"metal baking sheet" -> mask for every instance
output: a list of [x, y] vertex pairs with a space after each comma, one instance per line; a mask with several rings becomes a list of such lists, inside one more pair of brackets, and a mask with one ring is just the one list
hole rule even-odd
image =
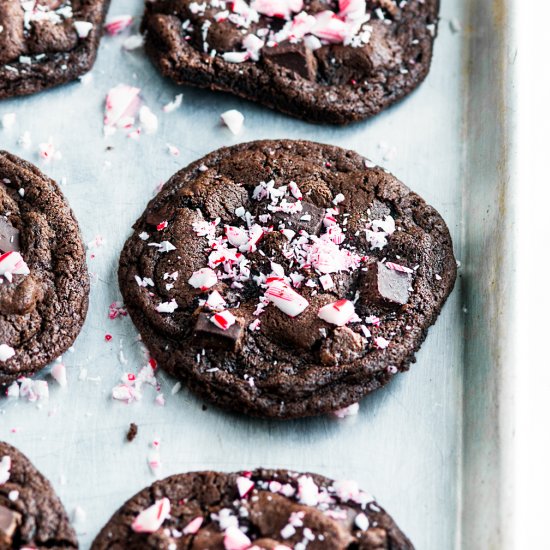
[[[201, 469], [232, 470], [266, 465], [313, 471], [337, 478], [354, 478], [381, 501], [419, 549], [501, 548], [507, 495], [501, 481], [507, 458], [499, 426], [502, 420], [502, 360], [502, 315], [507, 308], [505, 271], [510, 262], [505, 237], [510, 222], [507, 141], [510, 130], [506, 113], [507, 71], [513, 59], [504, 0], [489, 2], [444, 0], [432, 71], [420, 89], [398, 105], [373, 120], [343, 128], [307, 124], [226, 95], [176, 87], [159, 76], [140, 50], [129, 52], [120, 49], [124, 36], [104, 38], [90, 83], [76, 83], [32, 97], [1, 102], [0, 115], [15, 111], [18, 120], [12, 130], [0, 130], [0, 146], [34, 162], [59, 182], [77, 216], [86, 244], [104, 240], [104, 245], [88, 249], [88, 263], [93, 281], [88, 320], [73, 349], [62, 358], [69, 371], [69, 387], [61, 389], [45, 371], [39, 376], [50, 381], [50, 400], [36, 403], [0, 399], [0, 437], [23, 450], [54, 485], [69, 512], [81, 506], [87, 517], [76, 526], [83, 549], [88, 548], [99, 528], [126, 499], [154, 480], [146, 461], [153, 438], [161, 440], [162, 475]], [[207, 408], [185, 390], [171, 396], [174, 380], [163, 374], [159, 375], [167, 406], [154, 404], [155, 391], [146, 391], [142, 402], [126, 405], [112, 400], [109, 393], [125, 370], [137, 370], [144, 362], [136, 331], [128, 318], [108, 320], [108, 305], [120, 298], [116, 276], [118, 255], [133, 223], [160, 184], [181, 167], [220, 146], [261, 138], [305, 138], [356, 150], [389, 169], [442, 213], [453, 235], [456, 257], [463, 262], [457, 285], [410, 371], [362, 402], [359, 415], [342, 421], [326, 417], [288, 422], [253, 420]], [[107, 90], [120, 82], [140, 86], [145, 103], [160, 117], [159, 133], [131, 140], [122, 132], [106, 140], [102, 132], [103, 104]], [[234, 107], [246, 115], [245, 130], [236, 138], [219, 124], [219, 114]], [[142, 0], [115, 0], [109, 14], [141, 16]], [[50, 139], [63, 156], [46, 164], [37, 157], [38, 145]], [[183, 91], [183, 105], [172, 114], [164, 114], [160, 107]], [[139, 424], [139, 435], [132, 444], [123, 439], [130, 421]], [[28, 149], [18, 145], [18, 136], [28, 129], [33, 143]], [[167, 143], [181, 150], [179, 158], [168, 154]]]

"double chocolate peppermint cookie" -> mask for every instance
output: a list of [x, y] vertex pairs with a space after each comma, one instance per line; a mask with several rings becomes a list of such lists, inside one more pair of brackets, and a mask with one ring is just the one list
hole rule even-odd
[[319, 475], [260, 469], [253, 472], [227, 473], [199, 472], [173, 476], [156, 482], [133, 497], [112, 517], [93, 543], [92, 550], [140, 548], [144, 549], [243, 550], [338, 550], [351, 549], [374, 550], [411, 550], [413, 546], [391, 518], [370, 495], [361, 490], [354, 481], [333, 481]]
[[73, 80], [90, 70], [94, 62], [102, 31], [102, 26], [109, 4], [109, 0], [0, 0], [0, 98], [31, 94], [50, 87]]
[[234, 0], [157, 0], [147, 2], [142, 28], [147, 52], [163, 74], [178, 83], [230, 92], [294, 116], [313, 122], [343, 124], [372, 116], [410, 93], [426, 77], [430, 66], [440, 0]]
[[75, 532], [70, 525], [66, 512], [50, 484], [22, 453], [6, 443], [0, 442], [0, 549], [77, 549], [78, 545]]
[[407, 370], [455, 283], [456, 267], [449, 231], [440, 215], [393, 176], [352, 151], [304, 141], [281, 141], [250, 142], [214, 152], [173, 175], [134, 226], [135, 232], [124, 247], [120, 260], [119, 283], [129, 312], [152, 355], [163, 368], [186, 383], [191, 390], [219, 406], [258, 416], [287, 418], [319, 414], [349, 406], [386, 383], [398, 372]]
[[88, 305], [89, 281], [85, 259], [85, 252], [76, 220], [56, 183], [44, 175], [33, 165], [9, 153], [0, 151], [0, 384], [6, 384], [24, 376], [30, 376], [63, 353], [71, 345], [78, 334], [86, 317]]

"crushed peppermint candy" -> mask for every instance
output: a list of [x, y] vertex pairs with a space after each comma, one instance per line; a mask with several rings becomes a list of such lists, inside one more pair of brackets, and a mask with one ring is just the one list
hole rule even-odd
[[8, 481], [10, 477], [11, 463], [11, 457], [8, 455], [4, 455], [0, 460], [0, 485], [4, 484]]
[[15, 349], [10, 346], [6, 344], [0, 344], [0, 362], [4, 362], [8, 360], [15, 355]]
[[353, 302], [345, 299], [342, 299], [326, 305], [320, 308], [318, 314], [319, 318], [337, 326], [344, 326], [356, 317], [355, 310]]
[[141, 533], [153, 533], [159, 529], [167, 518], [169, 517], [171, 508], [169, 499], [165, 497], [156, 501], [152, 506], [141, 511], [131, 524], [131, 527], [134, 532]]
[[241, 132], [244, 124], [244, 115], [240, 111], [233, 109], [222, 113], [221, 118], [222, 122], [225, 124], [232, 134], [237, 135]]
[[226, 330], [236, 323], [236, 319], [232, 313], [228, 309], [220, 312], [215, 313], [214, 315], [210, 317], [210, 321], [219, 328], [223, 330]]
[[129, 15], [121, 15], [109, 17], [104, 26], [106, 33], [112, 36], [119, 34], [132, 25], [133, 21], [133, 17]]

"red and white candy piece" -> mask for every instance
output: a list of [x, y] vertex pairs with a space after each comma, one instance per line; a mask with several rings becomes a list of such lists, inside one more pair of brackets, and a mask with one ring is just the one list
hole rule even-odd
[[0, 275], [4, 276], [11, 281], [12, 275], [29, 275], [30, 271], [28, 267], [19, 252], [14, 251], [10, 251], [0, 255]]
[[131, 525], [133, 531], [139, 533], [152, 533], [158, 530], [169, 515], [171, 506], [168, 498], [165, 497], [160, 500], [158, 500], [151, 506], [140, 512]]
[[293, 12], [297, 13], [301, 11], [303, 7], [303, 0], [255, 0], [251, 3], [251, 7], [259, 13], [270, 17], [274, 17], [286, 19], [290, 19]]
[[131, 25], [133, 21], [133, 17], [129, 15], [120, 15], [118, 16], [110, 17], [107, 21], [105, 25], [105, 30], [109, 35], [113, 36], [120, 33]]
[[104, 120], [105, 132], [112, 135], [116, 128], [128, 128], [132, 126], [135, 120], [135, 117], [140, 105], [140, 99], [139, 97], [140, 89], [123, 84], [119, 84], [108, 92], [106, 100]]
[[386, 262], [385, 265], [387, 268], [400, 272], [412, 274], [414, 272], [412, 269], [402, 265], [396, 263], [390, 262]]
[[206, 305], [213, 311], [223, 310], [227, 305], [225, 300], [217, 290], [213, 290], [206, 301]]
[[255, 484], [252, 480], [248, 478], [243, 476], [239, 476], [236, 482], [238, 491], [241, 498], [245, 498], [254, 488]]
[[374, 338], [374, 342], [379, 349], [384, 349], [388, 347], [390, 343], [390, 341], [381, 336]]
[[232, 226], [225, 226], [225, 233], [230, 244], [238, 248], [239, 247], [246, 244], [248, 242], [249, 238], [246, 230], [238, 227]]
[[217, 274], [210, 268], [203, 268], [195, 271], [189, 279], [188, 283], [195, 288], [199, 288], [204, 291], [213, 286], [218, 282]]
[[295, 317], [304, 311], [308, 307], [309, 303], [306, 299], [296, 292], [287, 284], [283, 281], [279, 280], [273, 280], [269, 285], [265, 293], [265, 297], [279, 309], [291, 317]]
[[350, 301], [346, 299], [342, 299], [319, 308], [318, 317], [325, 321], [338, 326], [344, 326], [355, 317], [355, 311], [354, 304]]
[[251, 541], [248, 536], [241, 531], [237, 526], [231, 526], [226, 529], [224, 537], [224, 546], [225, 550], [246, 550], [251, 546]]
[[353, 19], [358, 19], [365, 15], [366, 9], [366, 4], [365, 0], [339, 0], [338, 4], [339, 6], [339, 11], [338, 15], [341, 17]]
[[236, 319], [232, 313], [228, 310], [226, 310], [216, 313], [211, 317], [210, 316], [210, 321], [219, 328], [223, 330], [228, 330], [236, 321]]
[[204, 520], [203, 516], [199, 516], [190, 521], [184, 528], [182, 532], [183, 535], [192, 534], [196, 534], [202, 525]]
[[7, 361], [9, 359], [15, 355], [15, 350], [10, 346], [6, 344], [0, 344], [0, 361], [3, 362]]

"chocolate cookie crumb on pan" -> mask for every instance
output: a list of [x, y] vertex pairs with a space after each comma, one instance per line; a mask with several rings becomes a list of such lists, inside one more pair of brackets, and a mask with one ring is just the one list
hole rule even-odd
[[131, 423], [127, 432], [126, 437], [126, 438], [128, 442], [132, 442], [136, 437], [138, 433], [138, 427], [135, 423]]
[[286, 550], [304, 548], [311, 550], [338, 550], [351, 549], [374, 550], [412, 550], [413, 546], [385, 510], [353, 481], [336, 481], [314, 474], [301, 474], [284, 470], [270, 470], [261, 469], [251, 472], [224, 473], [212, 472], [198, 472], [173, 476], [156, 482], [127, 501], [112, 517], [99, 534], [92, 545], [92, 550], [143, 548], [187, 548], [195, 550], [235, 550], [239, 549], [262, 550]]
[[397, 179], [352, 151], [311, 142], [282, 140], [253, 142], [217, 150], [175, 174], [146, 208], [125, 245], [120, 258], [119, 281], [127, 309], [155, 360], [202, 398], [221, 407], [257, 416], [287, 418], [320, 414], [345, 408], [388, 382], [397, 372], [406, 371], [453, 287], [457, 273], [450, 234], [441, 216]]
[[89, 281], [86, 265], [84, 248], [76, 219], [56, 183], [31, 164], [7, 152], [0, 151], [0, 385], [12, 382], [22, 377], [31, 376], [63, 353], [72, 345], [84, 322], [88, 307]]
[[5, 549], [74, 549], [78, 548], [77, 536], [70, 524], [62, 504], [48, 481], [30, 462], [21, 452], [4, 442], [0, 442], [0, 548]]
[[142, 26], [147, 53], [163, 74], [178, 83], [229, 92], [299, 118], [314, 122], [344, 124], [373, 116], [411, 92], [423, 81], [429, 71], [438, 18], [439, 0], [410, 0], [406, 2], [395, 0], [239, 0], [230, 2], [222, 0], [157, 0], [147, 2]]
[[11, 0], [0, 0], [0, 99], [13, 96], [28, 95], [73, 80], [87, 72], [92, 68], [103, 29], [103, 24], [110, 0], [39, 0], [35, 1]]

